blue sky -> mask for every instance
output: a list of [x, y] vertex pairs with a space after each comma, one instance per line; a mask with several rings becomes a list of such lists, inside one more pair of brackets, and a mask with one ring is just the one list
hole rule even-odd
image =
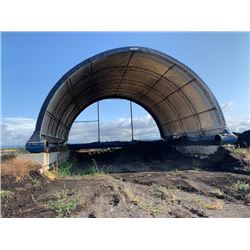
[[[134, 45], [149, 47], [161, 51], [174, 57], [185, 64], [198, 74], [207, 84], [215, 95], [221, 106], [230, 126], [235, 126], [242, 123], [247, 126], [249, 118], [249, 33], [232, 32], [228, 33], [224, 32], [210, 33], [190, 32], [99, 32], [61, 33], [57, 32], [37, 33], [32, 32], [28, 33], [1, 33], [2, 70], [2, 125], [6, 119], [18, 117], [36, 120], [41, 106], [49, 91], [64, 73], [80, 62], [102, 51], [119, 47]], [[129, 107], [127, 102], [118, 102], [114, 111], [107, 112], [112, 105], [112, 101], [103, 101], [101, 105], [102, 115], [101, 120], [105, 122], [129, 116]], [[94, 119], [95, 107], [91, 107], [79, 119]], [[147, 115], [141, 108], [134, 106], [135, 117], [142, 117]]]

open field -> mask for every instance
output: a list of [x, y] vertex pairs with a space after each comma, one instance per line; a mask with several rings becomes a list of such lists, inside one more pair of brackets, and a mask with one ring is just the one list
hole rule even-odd
[[[231, 151], [222, 149], [207, 159], [201, 159], [184, 156], [173, 150], [163, 157], [158, 156], [159, 149], [152, 150], [151, 155], [146, 152], [148, 148], [139, 148], [135, 154], [134, 150], [125, 149], [112, 152], [108, 151], [90, 155], [86, 153], [74, 153], [71, 160], [58, 169], [42, 175], [39, 170], [39, 166], [16, 161], [12, 159], [3, 162], [2, 171], [1, 200], [1, 217], [8, 217], [129, 217], [250, 217], [250, 184], [249, 149], [238, 149]], [[13, 166], [16, 171], [7, 171]]]

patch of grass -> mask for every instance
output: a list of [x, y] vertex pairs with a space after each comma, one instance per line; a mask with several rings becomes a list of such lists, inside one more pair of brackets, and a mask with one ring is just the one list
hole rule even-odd
[[236, 191], [243, 192], [248, 192], [246, 191], [250, 190], [250, 186], [247, 182], [239, 180], [233, 185], [233, 189]]
[[7, 162], [2, 163], [1, 170], [2, 175], [5, 175], [15, 177], [17, 181], [24, 178], [29, 176], [31, 171], [38, 171], [41, 166], [40, 164], [34, 163], [30, 161], [23, 160], [14, 158], [14, 159], [6, 161]]
[[241, 161], [244, 160], [244, 161], [249, 168], [250, 166], [250, 147], [248, 148], [237, 148], [233, 150], [233, 153], [234, 155], [239, 157]]
[[70, 176], [72, 173], [72, 168], [73, 164], [69, 161], [64, 162], [63, 164], [59, 165], [58, 171], [60, 176]]
[[97, 176], [104, 175], [105, 173], [104, 171], [99, 169], [97, 164], [95, 160], [93, 159], [92, 158], [93, 164], [93, 165], [83, 169], [81, 172], [82, 174], [87, 175]]
[[216, 203], [207, 204], [203, 204], [203, 208], [217, 210], [222, 210], [223, 208], [223, 206], [221, 202], [214, 202]]
[[128, 185], [124, 187], [124, 193], [127, 198], [132, 204], [137, 205], [140, 203], [140, 197], [135, 194], [131, 186], [132, 185]]
[[58, 168], [54, 169], [56, 168], [51, 168], [53, 169], [44, 169], [43, 174], [45, 176], [52, 180], [56, 179], [60, 177]]
[[233, 151], [234, 154], [239, 155], [244, 157], [248, 152], [248, 149], [244, 148], [235, 148]]
[[40, 182], [37, 178], [29, 176], [29, 179], [32, 185], [32, 186], [36, 188], [40, 186]]
[[222, 198], [224, 194], [223, 191], [222, 191], [219, 189], [212, 191], [212, 194], [218, 198]]
[[197, 198], [194, 200], [197, 204], [201, 204], [202, 202], [201, 198]]
[[48, 203], [48, 207], [57, 213], [59, 217], [69, 217], [71, 213], [71, 212], [75, 211], [79, 202], [79, 198], [77, 195], [69, 196], [68, 191], [68, 189], [64, 188], [61, 193], [57, 193], [54, 200], [49, 201]]
[[152, 186], [154, 190], [154, 191], [153, 195], [157, 197], [162, 199], [163, 200], [167, 199], [166, 198], [166, 196], [165, 192], [164, 187], [161, 186], [161, 185], [153, 183]]
[[0, 158], [2, 163], [7, 161], [12, 160], [15, 158], [16, 158], [16, 154], [11, 154], [13, 153], [9, 154], [4, 154], [0, 155]]
[[159, 206], [155, 206], [151, 204], [150, 203], [147, 207], [148, 212], [152, 215], [159, 214], [163, 214], [164, 212], [164, 211], [163, 207]]
[[88, 175], [97, 176], [104, 175], [105, 173], [103, 170], [99, 169], [95, 160], [93, 159], [92, 158], [93, 164], [87, 167], [82, 168], [78, 168], [74, 167], [74, 162], [72, 161], [67, 161], [59, 166], [58, 171], [59, 176], [75, 176], [79, 177], [83, 175]]
[[2, 190], [0, 191], [1, 197], [2, 198], [7, 198], [7, 199], [13, 196], [14, 194], [15, 193], [9, 190]]
[[111, 165], [106, 165], [108, 166], [105, 165], [101, 168], [103, 168], [103, 172], [108, 173], [117, 173], [122, 172], [122, 170], [115, 166]]
[[171, 203], [175, 203], [177, 201], [177, 197], [173, 194], [169, 196], [169, 200]]
[[20, 152], [27, 153], [27, 150], [23, 147], [12, 147], [8, 148], [2, 149], [2, 151], [9, 151]]
[[82, 174], [85, 175], [100, 175], [105, 173], [101, 170], [100, 170], [94, 166], [90, 166], [86, 168], [81, 171]]
[[[178, 189], [180, 188], [173, 189], [169, 189], [159, 184], [153, 183], [152, 186], [154, 190], [154, 191], [153, 195], [157, 197], [172, 203], [174, 203], [178, 201], [178, 199], [176, 195], [174, 195], [182, 190]], [[170, 194], [173, 192], [171, 192], [172, 190], [175, 194]]]
[[159, 190], [163, 187], [159, 184], [155, 183], [154, 184], [153, 182], [152, 186], [154, 189]]
[[250, 147], [248, 148], [237, 148], [232, 151], [232, 154], [237, 158], [240, 160], [241, 164], [242, 165], [244, 166], [246, 170], [250, 170]]
[[164, 199], [165, 199], [165, 196], [163, 192], [159, 190], [155, 190], [154, 195], [159, 198]]
[[163, 208], [159, 207], [154, 207], [156, 208], [152, 208], [150, 211], [151, 214], [162, 214], [164, 212]]
[[202, 208], [205, 209], [221, 210], [223, 209], [223, 205], [222, 202], [218, 202], [218, 201], [214, 203], [206, 203], [201, 199], [199, 198], [194, 201]]
[[32, 201], [35, 203], [37, 203], [37, 202], [33, 194], [31, 196]]

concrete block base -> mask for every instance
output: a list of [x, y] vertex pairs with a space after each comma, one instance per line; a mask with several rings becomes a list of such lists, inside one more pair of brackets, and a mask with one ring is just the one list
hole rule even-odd
[[70, 151], [60, 151], [62, 152], [58, 152], [40, 153], [20, 154], [15, 157], [18, 159], [20, 159], [35, 162], [40, 164], [46, 169], [51, 169], [52, 167], [56, 167], [64, 162], [68, 159], [70, 155]]

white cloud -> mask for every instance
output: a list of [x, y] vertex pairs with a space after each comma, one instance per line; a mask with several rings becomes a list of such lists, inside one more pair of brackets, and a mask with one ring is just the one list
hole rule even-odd
[[228, 101], [228, 102], [222, 105], [221, 107], [224, 113], [225, 112], [230, 112], [234, 111], [235, 107], [235, 105], [233, 101]]
[[237, 119], [226, 116], [225, 117], [226, 123], [229, 129], [233, 132], [238, 132], [240, 133], [250, 129], [250, 117], [246, 117], [241, 119]]
[[[36, 120], [28, 118], [20, 117], [12, 117], [8, 118], [3, 118], [0, 124], [1, 130], [1, 145], [24, 145], [33, 133], [35, 128]], [[124, 140], [131, 140], [131, 128], [130, 119], [122, 118], [115, 121], [110, 122], [106, 123], [101, 123], [101, 141]], [[160, 137], [158, 129], [154, 121], [150, 115], [144, 117], [136, 117], [133, 119], [134, 123], [134, 139], [157, 139]], [[97, 123], [74, 123], [70, 132], [69, 139], [69, 143], [86, 142], [97, 141]], [[227, 125], [233, 132], [242, 132], [250, 129], [250, 116], [242, 119], [237, 119], [227, 116], [225, 117]]]
[[4, 145], [24, 145], [30, 137], [34, 131], [36, 122], [36, 120], [34, 119], [19, 117], [11, 117], [9, 118], [3, 118], [0, 124], [1, 130], [1, 144]]
[[228, 102], [222, 105], [221, 107], [225, 116], [226, 123], [228, 128], [233, 132], [240, 132], [240, 133], [250, 129], [250, 117], [246, 117], [236, 118], [235, 116], [237, 112], [235, 110], [235, 105], [233, 101], [228, 101]]
[[[127, 141], [131, 139], [131, 125], [130, 118], [124, 119], [126, 118], [120, 118], [118, 120], [106, 123], [101, 123], [100, 126], [101, 141], [106, 141], [125, 140]], [[145, 117], [137, 117], [133, 118], [134, 134], [134, 139], [159, 139], [160, 135], [157, 127], [154, 121], [150, 115]], [[97, 127], [97, 123], [74, 123], [70, 132], [69, 139], [69, 143], [86, 142], [90, 142], [97, 141], [98, 137]]]
[[[14, 145], [24, 145], [28, 140], [31, 136], [35, 129], [36, 120], [28, 118], [20, 117], [12, 117], [8, 118], [3, 118], [0, 124], [1, 130], [1, 143], [3, 146]], [[101, 141], [122, 140], [131, 140], [131, 128], [130, 119], [120, 118], [118, 120], [106, 123], [101, 123]], [[82, 142], [86, 142], [97, 141], [97, 123], [74, 123], [71, 129], [69, 137], [69, 142], [73, 143]], [[160, 137], [157, 126], [156, 126], [154, 121], [150, 116], [145, 117], [136, 117], [133, 119], [134, 127], [134, 139], [155, 139]]]

